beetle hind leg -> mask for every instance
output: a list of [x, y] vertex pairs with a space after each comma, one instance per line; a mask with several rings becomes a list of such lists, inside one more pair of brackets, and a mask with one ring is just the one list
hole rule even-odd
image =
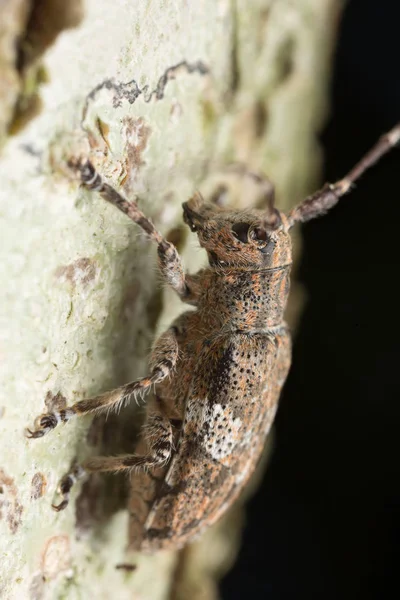
[[52, 504], [52, 508], [57, 512], [64, 510], [68, 506], [70, 494], [71, 490], [73, 486], [78, 480], [83, 479], [87, 475], [87, 471], [83, 467], [79, 465], [74, 465], [68, 473], [62, 477], [59, 484], [57, 489], [57, 493], [61, 496], [61, 502], [58, 504]]
[[143, 433], [143, 438], [146, 442], [147, 450], [142, 454], [136, 454], [112, 457], [102, 456], [92, 457], [84, 461], [82, 465], [74, 465], [69, 472], [62, 477], [58, 486], [57, 491], [62, 500], [59, 504], [52, 504], [53, 509], [58, 512], [64, 510], [68, 505], [71, 491], [74, 484], [79, 480], [94, 472], [147, 471], [166, 465], [170, 459], [174, 448], [173, 435], [173, 428], [169, 419], [160, 412], [152, 412], [148, 418]]
[[147, 443], [148, 453], [111, 457], [93, 457], [84, 462], [83, 467], [87, 472], [128, 471], [132, 471], [142, 469], [147, 470], [167, 464], [171, 457], [174, 448], [173, 441], [173, 433], [170, 421], [160, 412], [154, 412], [149, 416], [144, 429], [144, 437]]

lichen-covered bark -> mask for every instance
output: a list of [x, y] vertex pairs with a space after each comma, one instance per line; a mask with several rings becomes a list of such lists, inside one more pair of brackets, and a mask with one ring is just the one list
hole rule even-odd
[[12, 133], [23, 127], [26, 122], [34, 117], [42, 108], [39, 86], [47, 80], [41, 61], [42, 55], [53, 43], [61, 31], [79, 24], [83, 16], [83, 0], [21, 0], [2, 0], [0, 6], [0, 146], [4, 143], [7, 133]]
[[[316, 180], [321, 157], [316, 138], [325, 117], [329, 64], [340, 4], [339, 0], [209, 0], [202, 2], [126, 2], [122, 0], [87, 0], [86, 4], [66, 3], [79, 11], [58, 21], [45, 2], [31, 3], [29, 12], [23, 2], [7, 1], [0, 10], [15, 9], [12, 19], [2, 21], [2, 39], [7, 39], [7, 56], [1, 55], [0, 67], [13, 82], [12, 94], [0, 95], [4, 131], [11, 131], [23, 97], [24, 67], [46, 72], [46, 84], [35, 78], [35, 94], [40, 96], [40, 114], [25, 113], [24, 127], [7, 140], [0, 159], [1, 275], [2, 289], [0, 355], [0, 597], [9, 599], [108, 598], [116, 593], [120, 599], [215, 598], [215, 579], [234, 557], [241, 519], [238, 507], [191, 549], [180, 553], [166, 552], [149, 558], [126, 553], [128, 516], [124, 508], [124, 481], [115, 477], [94, 477], [75, 492], [67, 511], [57, 514], [49, 508], [57, 481], [74, 460], [99, 452], [115, 453], [131, 449], [141, 416], [129, 410], [107, 420], [87, 418], [58, 429], [41, 440], [27, 441], [22, 430], [47, 406], [62, 406], [144, 374], [147, 354], [156, 329], [162, 329], [182, 306], [168, 291], [160, 290], [155, 264], [155, 254], [136, 226], [99, 198], [82, 191], [65, 176], [65, 160], [75, 152], [88, 151], [99, 170], [128, 194], [138, 194], [142, 208], [181, 246], [189, 269], [194, 271], [205, 259], [182, 232], [180, 203], [198, 188], [207, 193], [219, 178], [222, 167], [236, 160], [267, 173], [276, 185], [279, 205], [285, 207], [304, 196]], [[34, 4], [49, 18], [44, 33], [34, 36], [44, 23], [31, 15]], [[22, 38], [30, 41], [33, 51], [9, 49]]]

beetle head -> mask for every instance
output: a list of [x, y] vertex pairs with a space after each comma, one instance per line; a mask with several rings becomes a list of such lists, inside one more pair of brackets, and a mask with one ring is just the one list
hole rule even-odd
[[280, 267], [291, 263], [291, 243], [286, 216], [275, 208], [271, 208], [267, 211], [259, 209], [237, 210], [222, 208], [212, 203], [205, 201], [200, 194], [196, 193], [189, 201], [183, 204], [184, 221], [190, 227], [191, 231], [196, 232], [201, 246], [207, 251], [210, 265], [216, 268], [224, 268], [248, 270], [259, 270]]

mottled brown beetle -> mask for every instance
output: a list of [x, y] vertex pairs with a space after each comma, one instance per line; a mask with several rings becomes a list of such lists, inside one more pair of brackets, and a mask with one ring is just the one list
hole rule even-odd
[[183, 313], [157, 341], [150, 357], [148, 376], [91, 399], [79, 401], [67, 409], [41, 415], [27, 435], [33, 438], [42, 437], [61, 422], [66, 422], [75, 416], [116, 408], [156, 386], [149, 398], [145, 426], [134, 455], [90, 458], [62, 479], [59, 488], [62, 500], [55, 510], [65, 509], [73, 482], [87, 473], [98, 471], [127, 471], [131, 473], [130, 523], [130, 540], [134, 548], [149, 552], [181, 546], [192, 540], [220, 517], [236, 498], [254, 470], [261, 453], [276, 412], [279, 396], [290, 366], [290, 336], [283, 317], [289, 291], [289, 278], [292, 259], [289, 230], [297, 223], [318, 217], [333, 207], [363, 173], [400, 140], [400, 124], [380, 139], [370, 152], [339, 182], [327, 185], [286, 214], [275, 209], [271, 197], [267, 208], [234, 211], [206, 202], [197, 194], [183, 205], [184, 219], [208, 254], [209, 266], [194, 275], [185, 274], [176, 248], [164, 239], [134, 202], [129, 202], [104, 181], [87, 159], [72, 164], [86, 188], [99, 193], [137, 223], [158, 246], [159, 268], [164, 279], [178, 294], [183, 301], [194, 306], [196, 310]]

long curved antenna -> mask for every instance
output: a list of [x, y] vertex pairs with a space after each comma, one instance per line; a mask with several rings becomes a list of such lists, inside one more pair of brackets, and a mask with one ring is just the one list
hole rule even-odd
[[400, 141], [400, 122], [395, 127], [381, 137], [373, 147], [349, 172], [344, 178], [333, 184], [326, 184], [323, 188], [307, 198], [288, 213], [289, 226], [291, 227], [298, 222], [304, 222], [320, 216], [324, 214], [338, 202], [339, 198], [348, 192], [353, 184], [360, 178], [362, 174], [376, 163]]

